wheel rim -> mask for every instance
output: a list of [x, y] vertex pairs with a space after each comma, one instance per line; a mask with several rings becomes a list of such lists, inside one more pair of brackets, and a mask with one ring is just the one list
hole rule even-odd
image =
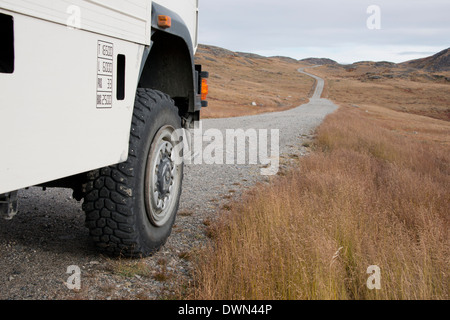
[[172, 133], [175, 131], [173, 127], [167, 126], [160, 129], [154, 140], [148, 157], [147, 164], [145, 184], [145, 196], [147, 215], [152, 224], [158, 227], [161, 227], [166, 224], [174, 213], [174, 208], [176, 204], [178, 196], [181, 173], [179, 164], [176, 160], [175, 143], [172, 138]]

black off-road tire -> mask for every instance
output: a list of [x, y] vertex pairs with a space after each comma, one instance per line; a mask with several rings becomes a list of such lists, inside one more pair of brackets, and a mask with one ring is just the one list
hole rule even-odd
[[171, 163], [170, 158], [170, 145], [172, 141], [168, 141], [170, 132], [181, 128], [181, 119], [172, 99], [168, 96], [158, 91], [146, 89], [138, 89], [136, 97], [131, 128], [129, 155], [127, 162], [93, 172], [87, 185], [84, 199], [83, 208], [86, 214], [86, 224], [90, 231], [90, 235], [97, 247], [103, 251], [112, 255], [138, 258], [148, 256], [159, 250], [164, 245], [171, 233], [178, 209], [183, 173], [183, 165]]

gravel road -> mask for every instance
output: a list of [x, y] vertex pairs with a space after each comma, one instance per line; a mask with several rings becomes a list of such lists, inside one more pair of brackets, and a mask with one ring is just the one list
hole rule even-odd
[[[112, 259], [98, 254], [89, 239], [80, 203], [72, 199], [70, 190], [60, 189], [49, 189], [44, 192], [39, 188], [32, 188], [19, 192], [19, 214], [11, 221], [0, 221], [0, 300], [94, 299], [98, 300], [121, 299], [160, 299], [179, 294], [179, 283], [185, 283], [190, 280], [191, 263], [189, 257], [195, 254], [196, 250], [207, 243], [206, 226], [208, 221], [214, 220], [221, 208], [231, 201], [239, 201], [239, 196], [253, 184], [270, 179], [261, 175], [262, 165], [237, 164], [229, 165], [190, 164], [185, 167], [185, 177], [179, 214], [172, 235], [166, 245], [152, 257], [140, 260], [131, 260]], [[336, 105], [325, 99], [320, 99], [323, 88], [323, 80], [313, 75], [317, 81], [316, 90], [309, 103], [284, 112], [237, 118], [203, 120], [202, 130], [217, 129], [224, 133], [226, 129], [254, 129], [258, 131], [262, 129], [278, 129], [280, 145], [280, 170], [289, 165], [289, 161], [308, 152], [301, 144], [310, 139], [313, 131], [327, 115], [337, 109]], [[66, 286], [69, 276], [66, 269], [70, 266], [78, 266], [81, 271], [81, 290], [71, 290]]]

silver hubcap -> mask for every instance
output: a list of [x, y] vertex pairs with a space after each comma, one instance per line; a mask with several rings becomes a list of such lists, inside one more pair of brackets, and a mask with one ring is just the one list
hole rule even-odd
[[174, 143], [172, 140], [172, 134], [174, 130], [172, 127], [163, 127], [156, 136], [147, 161], [147, 169], [145, 185], [146, 197], [145, 196], [147, 213], [150, 220], [155, 226], [160, 227], [167, 223], [173, 213], [178, 196], [180, 180], [180, 169], [175, 160], [177, 155], [174, 152]]

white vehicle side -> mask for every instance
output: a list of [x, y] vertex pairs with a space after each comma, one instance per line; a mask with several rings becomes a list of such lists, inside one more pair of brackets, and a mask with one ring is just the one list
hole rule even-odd
[[[0, 135], [3, 139], [0, 161], [0, 194], [39, 184], [124, 161], [127, 157], [130, 125], [139, 74], [145, 45], [150, 45], [151, 13], [151, 1], [145, 0], [84, 0], [62, 1], [40, 0], [0, 0], [0, 13], [10, 14], [14, 17], [15, 55], [15, 69], [13, 74], [0, 74]], [[126, 56], [126, 85], [125, 100], [118, 101], [113, 93], [112, 105], [107, 104], [105, 108], [97, 107], [98, 76], [99, 58], [99, 41], [113, 45], [113, 55], [122, 54]], [[197, 5], [195, 0], [160, 0], [161, 4], [176, 10], [186, 19], [190, 32], [196, 35], [196, 17]], [[69, 10], [72, 5], [80, 8], [81, 30], [70, 28], [66, 24], [75, 12]], [[117, 64], [113, 61], [112, 86], [116, 85]], [[58, 68], [48, 69], [47, 60]], [[112, 93], [116, 92], [117, 88], [112, 88]]]
[[[194, 66], [193, 57], [197, 48], [198, 0], [9, 0], [0, 0], [0, 135], [2, 139], [0, 155], [0, 211], [12, 211], [4, 205], [16, 204], [17, 190], [32, 186], [57, 186], [73, 188], [77, 199], [83, 199], [89, 172], [126, 162], [130, 152], [130, 136], [137, 88], [146, 88], [166, 94], [174, 103], [185, 127], [198, 119], [201, 107], [207, 104], [201, 100], [201, 66]], [[159, 25], [159, 17], [170, 17], [172, 24], [168, 26]]]

